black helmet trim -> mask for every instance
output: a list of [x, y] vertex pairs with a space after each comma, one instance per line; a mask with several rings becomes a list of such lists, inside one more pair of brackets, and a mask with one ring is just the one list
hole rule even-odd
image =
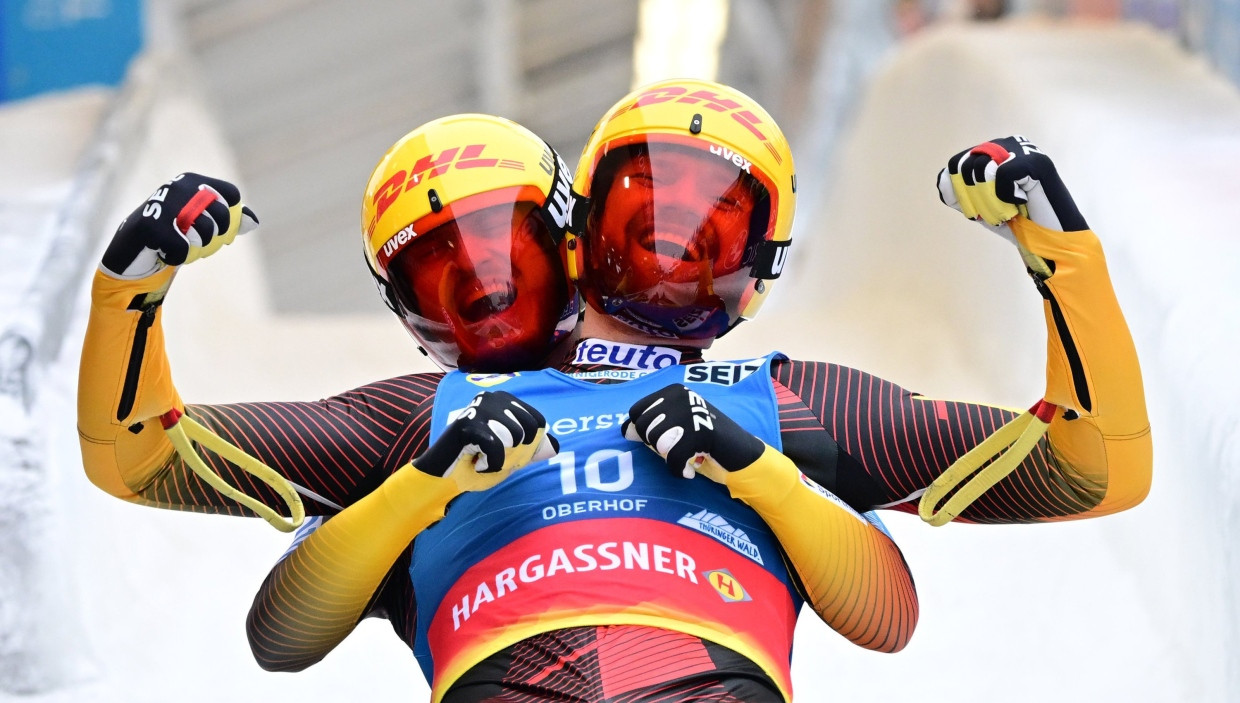
[[758, 246], [757, 256], [750, 274], [753, 278], [768, 280], [777, 279], [781, 274], [787, 261], [790, 251], [791, 240], [775, 241], [764, 240]]
[[555, 244], [559, 245], [565, 238], [567, 233], [572, 230], [575, 212], [577, 208], [577, 197], [572, 188], [572, 175], [565, 162], [553, 148], [544, 142], [545, 150], [540, 165], [552, 178], [552, 187], [540, 212]]
[[381, 297], [386, 307], [398, 316], [402, 315], [397, 306], [397, 299], [394, 291], [390, 283], [382, 277], [379, 274], [371, 264], [369, 257], [364, 257], [369, 271]]

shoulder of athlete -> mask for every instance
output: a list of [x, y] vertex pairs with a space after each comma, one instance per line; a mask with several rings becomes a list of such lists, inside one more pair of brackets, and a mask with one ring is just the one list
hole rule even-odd
[[425, 400], [433, 397], [439, 384], [445, 376], [445, 372], [421, 372], [397, 376], [371, 382], [340, 393], [325, 400], [346, 400], [360, 397], [363, 398], [380, 399], [392, 404], [414, 406]]

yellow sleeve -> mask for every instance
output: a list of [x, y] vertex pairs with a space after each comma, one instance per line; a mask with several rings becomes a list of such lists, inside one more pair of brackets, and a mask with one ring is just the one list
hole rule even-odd
[[1149, 492], [1152, 470], [1152, 444], [1141, 375], [1135, 346], [1112, 287], [1101, 245], [1093, 231], [1062, 232], [1045, 228], [1022, 216], [1010, 221], [1011, 229], [1024, 248], [1053, 263], [1053, 275], [1037, 283], [1043, 296], [1048, 333], [1046, 399], [1073, 413], [1057, 413], [1048, 430], [1049, 449], [1069, 481], [1080, 493], [1102, 496], [1090, 510], [1060, 519], [1096, 516], [1120, 511], [1140, 503]]
[[789, 458], [768, 445], [762, 456], [750, 467], [721, 476], [732, 497], [754, 508], [775, 533], [803, 587], [813, 609], [825, 623], [857, 645], [876, 651], [897, 652], [910, 640], [918, 619], [918, 601], [911, 573], [895, 541], [832, 494], [805, 478]]
[[394, 562], [417, 534], [443, 517], [448, 502], [462, 491], [456, 480], [428, 475], [407, 464], [389, 477], [378, 488], [333, 517], [312, 533], [273, 569], [257, 595], [247, 619], [247, 633], [254, 656], [262, 668], [271, 671], [299, 671], [321, 660], [353, 630]]
[[174, 387], [165, 348], [160, 304], [176, 270], [170, 266], [155, 275], [135, 281], [119, 280], [97, 270], [92, 283], [90, 311], [81, 359], [78, 389], [78, 430], [85, 471], [94, 484], [110, 494], [132, 501], [139, 500], [138, 494], [174, 451], [156, 418], [174, 407], [183, 411], [183, 404]]

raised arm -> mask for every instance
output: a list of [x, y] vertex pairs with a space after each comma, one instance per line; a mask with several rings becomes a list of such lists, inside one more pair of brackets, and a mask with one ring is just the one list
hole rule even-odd
[[1134, 344], [1110, 280], [1100, 242], [1087, 225], [1050, 158], [1023, 137], [1013, 136], [987, 142], [955, 155], [938, 177], [938, 191], [943, 202], [1015, 243], [1043, 300], [1048, 335], [1046, 400], [1058, 407], [1049, 429], [1047, 450], [1065, 481], [1084, 499], [1085, 509], [1063, 517], [1088, 517], [1116, 512], [1138, 504], [1148, 494], [1152, 469], [1152, 449], [1141, 374]]
[[[78, 427], [85, 474], [100, 488], [127, 501], [160, 507], [248, 515], [248, 511], [215, 491], [185, 465], [163, 432], [158, 418], [172, 408], [180, 411], [295, 482], [341, 505], [376, 486], [395, 467], [383, 465], [390, 446], [402, 436], [401, 424], [432, 394], [439, 375], [404, 377], [372, 384], [324, 401], [309, 403], [254, 403], [185, 407], [173, 384], [162, 324], [163, 302], [179, 266], [209, 255], [258, 223], [252, 212], [242, 204], [238, 188], [224, 181], [187, 172], [163, 185], [119, 225], [92, 282], [92, 301], [82, 355], [78, 392]], [[200, 449], [206, 463], [229, 482], [274, 508], [284, 503], [267, 485], [252, 481], [234, 465], [212, 452]], [[335, 512], [313, 500], [306, 501], [307, 512]]]
[[[1110, 281], [1099, 241], [1080, 214], [1050, 159], [1025, 140], [1011, 136], [956, 154], [937, 178], [941, 200], [1017, 245], [1044, 304], [1048, 343], [1045, 399], [1056, 406], [1048, 432], [1008, 476], [985, 492], [955, 519], [962, 522], [1001, 524], [1057, 521], [1110, 514], [1136, 505], [1149, 492], [1153, 452], [1136, 350]], [[1020, 414], [1020, 410], [945, 398], [930, 398], [863, 371], [827, 363], [784, 360], [773, 365], [785, 451], [821, 483], [859, 510], [879, 508], [916, 512], [921, 493], [958, 459]], [[826, 471], [814, 470], [824, 455], [832, 459]], [[1019, 403], [1028, 408], [1037, 398], [1027, 398]]]
[[161, 306], [179, 266], [211, 254], [258, 223], [252, 211], [242, 205], [239, 190], [230, 182], [186, 172], [165, 183], [120, 224], [92, 281], [92, 301], [81, 361], [78, 392], [78, 427], [85, 470], [92, 482], [109, 493], [130, 500], [138, 500], [138, 492], [168, 460], [173, 451], [156, 418], [170, 410], [184, 408], [173, 384], [164, 346]]

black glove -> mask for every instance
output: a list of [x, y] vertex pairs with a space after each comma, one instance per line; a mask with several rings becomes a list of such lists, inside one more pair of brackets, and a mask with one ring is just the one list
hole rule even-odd
[[1022, 214], [1045, 228], [1061, 231], [1077, 231], [1089, 229], [1050, 158], [1024, 137], [1017, 135], [992, 140], [956, 154], [939, 174], [937, 182], [940, 199], [946, 204], [960, 211], [969, 218], [982, 221], [991, 226], [998, 226], [1017, 214]]
[[641, 399], [633, 404], [621, 429], [626, 439], [642, 442], [664, 458], [669, 468], [690, 479], [699, 471], [713, 480], [723, 482], [720, 473], [738, 471], [751, 465], [761, 457], [767, 447], [763, 441], [746, 430], [695, 392], [680, 384], [673, 384]]
[[209, 255], [258, 225], [257, 217], [249, 207], [241, 205], [240, 190], [229, 182], [192, 173], [183, 173], [164, 184], [121, 223], [102, 258], [101, 270], [116, 278], [133, 280], [147, 277], [167, 266], [178, 266]]
[[546, 431], [546, 421], [539, 411], [506, 391], [481, 392], [448, 426], [440, 437], [420, 456], [411, 462], [419, 471], [435, 476], [454, 479], [462, 491], [483, 490], [499, 483], [513, 470], [532, 462], [549, 458], [558, 452], [559, 442]]

